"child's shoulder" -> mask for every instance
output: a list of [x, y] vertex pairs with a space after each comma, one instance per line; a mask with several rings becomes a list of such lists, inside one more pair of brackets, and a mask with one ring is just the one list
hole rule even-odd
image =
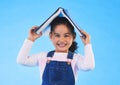
[[79, 53], [74, 53], [74, 56], [81, 56], [81, 54]]
[[47, 54], [47, 52], [39, 52], [34, 54], [31, 56], [35, 56], [39, 58], [45, 57]]
[[74, 53], [74, 58], [76, 59], [82, 57], [82, 55], [78, 53]]
[[42, 52], [44, 51], [40, 52], [34, 55], [37, 56], [38, 60], [46, 60], [47, 58], [46, 57], [48, 52]]
[[43, 52], [39, 52], [39, 55], [44, 56], [45, 56], [49, 53], [47, 52], [41, 51]]

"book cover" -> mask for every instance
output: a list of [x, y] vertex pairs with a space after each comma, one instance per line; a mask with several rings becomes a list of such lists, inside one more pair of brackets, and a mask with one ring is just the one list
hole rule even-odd
[[49, 34], [50, 30], [50, 24], [55, 18], [59, 16], [60, 17], [66, 17], [68, 20], [73, 26], [77, 31], [80, 36], [85, 37], [85, 35], [84, 35], [79, 31], [81, 28], [77, 26], [79, 25], [75, 24], [75, 21], [74, 23], [70, 16], [68, 12], [68, 11], [63, 8], [59, 7], [46, 21], [33, 31], [37, 32], [35, 33], [40, 33], [42, 30], [43, 34], [45, 33]]

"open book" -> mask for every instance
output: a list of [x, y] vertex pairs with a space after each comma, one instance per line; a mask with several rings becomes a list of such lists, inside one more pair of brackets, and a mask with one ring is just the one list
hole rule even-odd
[[47, 31], [48, 33], [50, 31], [49, 27], [50, 29], [50, 23], [58, 16], [62, 17], [66, 17], [68, 20], [73, 26], [77, 31], [79, 35], [83, 37], [84, 39], [85, 37], [85, 35], [80, 32], [80, 27], [77, 27], [79, 26], [74, 23], [76, 22], [73, 22], [73, 21], [69, 15], [68, 14], [67, 10], [64, 9], [60, 7], [44, 22], [44, 23], [34, 30], [36, 33], [40, 33], [42, 30], [43, 33]]

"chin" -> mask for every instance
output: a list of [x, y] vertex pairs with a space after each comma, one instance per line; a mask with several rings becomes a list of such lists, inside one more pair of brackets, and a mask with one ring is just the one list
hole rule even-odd
[[56, 52], [68, 52], [68, 50], [56, 50]]

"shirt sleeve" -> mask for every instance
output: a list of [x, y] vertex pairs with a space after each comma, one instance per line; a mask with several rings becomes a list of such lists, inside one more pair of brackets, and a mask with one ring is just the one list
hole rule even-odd
[[33, 44], [33, 42], [27, 39], [25, 39], [25, 40], [22, 47], [21, 48], [18, 54], [17, 59], [17, 63], [24, 65], [31, 66], [36, 66], [38, 63], [38, 58], [40, 55], [41, 54], [37, 54], [29, 56], [29, 53], [31, 48]]
[[77, 65], [79, 69], [84, 70], [92, 70], [95, 66], [94, 53], [93, 55], [92, 45], [91, 44], [87, 44], [84, 48], [84, 56], [79, 55], [77, 61]]

